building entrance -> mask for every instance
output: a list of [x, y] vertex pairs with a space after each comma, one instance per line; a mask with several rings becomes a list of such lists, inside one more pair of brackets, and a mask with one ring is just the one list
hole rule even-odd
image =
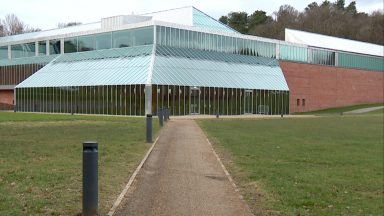
[[252, 113], [253, 108], [252, 100], [253, 92], [251, 90], [247, 90], [245, 91], [244, 104], [244, 113], [247, 114], [252, 114], [253, 112]]
[[190, 103], [190, 114], [199, 114], [199, 104], [200, 100], [199, 99], [200, 93], [200, 89], [196, 88], [191, 88], [190, 96], [191, 94]]

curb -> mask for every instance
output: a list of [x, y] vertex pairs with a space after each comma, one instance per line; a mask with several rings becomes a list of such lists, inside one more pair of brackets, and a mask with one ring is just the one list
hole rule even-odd
[[253, 214], [247, 203], [244, 198], [241, 194], [239, 189], [228, 171], [222, 162], [218, 155], [214, 149], [212, 144], [207, 137], [206, 139], [210, 146], [212, 151], [214, 154], [216, 158], [223, 170], [227, 178], [232, 185], [238, 195], [240, 199], [245, 205], [248, 209], [251, 214], [253, 215]]
[[143, 165], [149, 156], [152, 151], [158, 140], [160, 135], [159, 135], [154, 142], [151, 147], [148, 151], [143, 159], [134, 172], [131, 176], [128, 182], [123, 190], [118, 197], [114, 203], [112, 207], [109, 211], [107, 215], [109, 216], [113, 216], [113, 215], [119, 206], [121, 202], [125, 196], [129, 189]]

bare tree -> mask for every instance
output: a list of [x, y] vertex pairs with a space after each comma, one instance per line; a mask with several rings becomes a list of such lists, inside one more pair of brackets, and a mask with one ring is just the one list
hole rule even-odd
[[58, 28], [63, 28], [73, 26], [79, 25], [83, 24], [80, 22], [69, 22], [67, 23], [60, 23], [58, 24]]
[[24, 33], [40, 31], [42, 30], [36, 28], [36, 29], [30, 27], [22, 21], [14, 14], [9, 14], [7, 15], [6, 15], [4, 20], [0, 20], [0, 36], [6, 36], [19, 34]]
[[0, 18], [0, 37], [6, 36], [5, 35], [5, 33], [4, 28], [2, 24], [2, 20]]
[[14, 14], [8, 14], [3, 21], [3, 27], [7, 35], [13, 35], [23, 33], [26, 28], [26, 24], [25, 24]]

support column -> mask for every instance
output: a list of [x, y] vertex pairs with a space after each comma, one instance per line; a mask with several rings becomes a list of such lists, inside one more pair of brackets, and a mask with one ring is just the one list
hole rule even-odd
[[146, 84], [145, 87], [145, 115], [152, 114], [152, 85], [150, 84]]

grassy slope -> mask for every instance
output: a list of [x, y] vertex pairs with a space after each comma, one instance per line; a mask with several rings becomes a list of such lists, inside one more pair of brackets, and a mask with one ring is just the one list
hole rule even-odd
[[343, 112], [346, 112], [359, 109], [373, 107], [379, 106], [383, 106], [384, 104], [382, 103], [377, 103], [373, 104], [362, 104], [358, 105], [350, 106], [335, 108], [331, 108], [322, 110], [312, 111], [313, 112], [297, 113], [300, 114], [339, 114]]
[[[124, 186], [127, 180], [147, 150], [149, 145], [144, 143], [145, 135], [143, 118], [81, 116], [8, 113], [0, 112], [0, 215], [74, 215], [81, 212], [82, 174], [82, 142], [86, 140], [97, 140], [99, 144], [99, 207], [101, 215], [105, 215]], [[157, 131], [157, 125], [154, 130]]]
[[361, 116], [345, 116], [297, 119], [235, 120], [201, 120], [199, 123], [214, 143], [216, 148], [223, 155], [229, 154], [225, 162], [239, 184], [247, 200], [255, 210], [262, 209], [265, 213], [289, 215], [370, 215], [381, 215], [383, 210], [383, 116], [369, 115]]

